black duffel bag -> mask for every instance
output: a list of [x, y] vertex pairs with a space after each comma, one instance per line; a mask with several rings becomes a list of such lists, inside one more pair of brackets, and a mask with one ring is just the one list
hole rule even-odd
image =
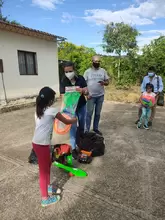
[[103, 137], [99, 135], [94, 132], [87, 132], [82, 135], [81, 135], [78, 147], [79, 147], [80, 151], [81, 150], [92, 152], [92, 155], [90, 156], [95, 157], [104, 155], [105, 151], [105, 146], [104, 139]]

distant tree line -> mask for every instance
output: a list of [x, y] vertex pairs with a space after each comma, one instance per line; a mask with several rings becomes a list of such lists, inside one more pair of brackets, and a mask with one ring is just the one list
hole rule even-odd
[[[157, 73], [162, 76], [164, 83], [165, 81], [165, 75], [164, 77], [165, 69], [165, 37], [161, 36], [157, 39], [153, 40], [150, 44], [145, 46], [142, 50], [142, 54], [138, 54], [139, 50], [136, 39], [139, 34], [137, 30], [126, 24], [122, 23], [116, 23], [118, 24], [111, 23], [105, 27], [105, 30], [103, 38], [103, 42], [102, 46], [104, 51], [108, 53], [115, 53], [117, 56], [106, 55], [108, 56], [102, 56], [102, 67], [106, 69], [111, 77], [113, 84], [118, 88], [123, 88], [127, 89], [136, 84], [140, 84], [143, 77], [147, 72], [149, 66], [155, 66]], [[97, 53], [93, 48], [89, 48], [84, 46], [78, 46], [72, 43], [66, 42], [60, 42], [58, 45], [59, 52], [58, 53], [59, 59], [64, 60], [70, 60], [74, 62], [76, 69], [79, 74], [83, 75], [84, 71], [91, 66], [91, 57]], [[126, 55], [122, 56], [123, 51]]]

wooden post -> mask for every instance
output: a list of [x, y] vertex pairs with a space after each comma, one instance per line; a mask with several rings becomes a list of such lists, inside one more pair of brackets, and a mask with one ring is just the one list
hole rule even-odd
[[3, 61], [4, 60], [0, 59], [0, 70], [2, 81], [2, 82], [4, 93], [6, 104], [8, 103], [6, 91], [4, 80], [4, 75], [3, 77], [4, 70], [3, 65]]

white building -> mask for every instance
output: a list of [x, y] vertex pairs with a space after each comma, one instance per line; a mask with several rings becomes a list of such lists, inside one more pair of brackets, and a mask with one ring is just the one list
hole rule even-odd
[[0, 73], [0, 104], [5, 98], [5, 92], [8, 100], [32, 96], [37, 94], [40, 89], [44, 86], [48, 86], [52, 87], [55, 91], [59, 92], [59, 78], [58, 61], [58, 57], [57, 40], [65, 40], [64, 38], [60, 37], [47, 33], [31, 29], [21, 26], [19, 26], [0, 21], [0, 58], [3, 62], [4, 73]]

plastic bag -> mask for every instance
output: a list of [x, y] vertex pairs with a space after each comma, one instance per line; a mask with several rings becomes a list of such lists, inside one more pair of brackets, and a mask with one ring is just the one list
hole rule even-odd
[[[76, 135], [77, 125], [66, 125], [57, 119], [55, 119], [53, 129], [53, 131], [51, 143], [53, 145], [63, 144], [67, 144], [71, 146], [75, 145]], [[80, 93], [76, 91], [76, 87], [66, 87], [66, 92], [64, 95], [62, 102], [62, 108], [61, 112], [63, 116], [69, 119], [75, 117], [76, 117], [76, 110], [78, 102], [80, 97]]]

